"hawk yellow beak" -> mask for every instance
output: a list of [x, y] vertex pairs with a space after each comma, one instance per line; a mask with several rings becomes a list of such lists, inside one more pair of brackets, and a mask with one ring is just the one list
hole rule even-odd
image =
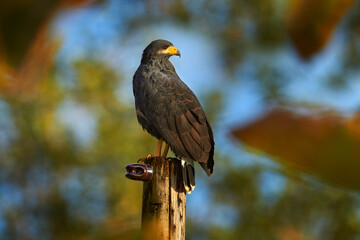
[[161, 50], [158, 51], [159, 54], [165, 54], [176, 55], [180, 57], [181, 55], [180, 51], [175, 47], [173, 46], [171, 46], [165, 49]]

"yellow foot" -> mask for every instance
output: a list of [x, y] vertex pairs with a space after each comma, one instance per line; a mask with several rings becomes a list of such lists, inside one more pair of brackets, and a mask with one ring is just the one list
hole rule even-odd
[[149, 160], [148, 159], [156, 157], [155, 155], [150, 154], [146, 157], [143, 157], [138, 160], [138, 164], [140, 162], [145, 162], [145, 160]]

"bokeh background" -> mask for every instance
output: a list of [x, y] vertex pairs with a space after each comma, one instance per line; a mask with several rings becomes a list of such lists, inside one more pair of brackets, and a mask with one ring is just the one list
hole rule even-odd
[[0, 239], [140, 239], [140, 223], [142, 184], [125, 178], [125, 166], [155, 151], [156, 140], [143, 131], [136, 120], [132, 90], [132, 76], [140, 62], [142, 51], [150, 41], [161, 38], [171, 41], [182, 53], [182, 57], [171, 59], [179, 75], [197, 94], [214, 129], [216, 150], [214, 175], [209, 178], [197, 167], [197, 186], [195, 192], [187, 197], [186, 239], [203, 240], [207, 239], [360, 240], [360, 103], [360, 2], [351, 0], [206, 0], [194, 1], [186, 0], [134, 1], [118, 0], [89, 1], [83, 0], [18, 0], [0, 2]]

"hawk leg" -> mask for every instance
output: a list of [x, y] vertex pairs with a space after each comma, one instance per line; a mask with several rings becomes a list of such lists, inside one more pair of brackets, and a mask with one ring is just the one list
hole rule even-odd
[[168, 153], [169, 148], [169, 144], [166, 143], [163, 154], [162, 153], [162, 157], [166, 158]]
[[155, 156], [160, 156], [161, 155], [161, 151], [162, 147], [163, 138], [160, 138], [158, 142], [157, 148]]
[[[139, 162], [143, 162], [148, 159], [151, 158], [157, 157], [161, 156], [161, 152], [162, 146], [163, 138], [160, 138], [158, 141], [156, 152], [156, 154], [155, 155], [151, 154], [149, 154], [145, 157], [140, 158], [138, 161]], [[165, 149], [166, 151], [166, 146]], [[168, 146], [167, 149], [168, 151]], [[167, 151], [166, 152], [167, 154]]]

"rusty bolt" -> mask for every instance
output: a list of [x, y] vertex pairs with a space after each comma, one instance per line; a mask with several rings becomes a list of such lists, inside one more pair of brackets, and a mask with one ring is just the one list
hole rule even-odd
[[153, 170], [151, 165], [149, 164], [144, 164], [134, 163], [126, 166], [127, 173], [124, 175], [128, 178], [133, 180], [144, 181], [150, 181], [152, 178], [153, 174]]

